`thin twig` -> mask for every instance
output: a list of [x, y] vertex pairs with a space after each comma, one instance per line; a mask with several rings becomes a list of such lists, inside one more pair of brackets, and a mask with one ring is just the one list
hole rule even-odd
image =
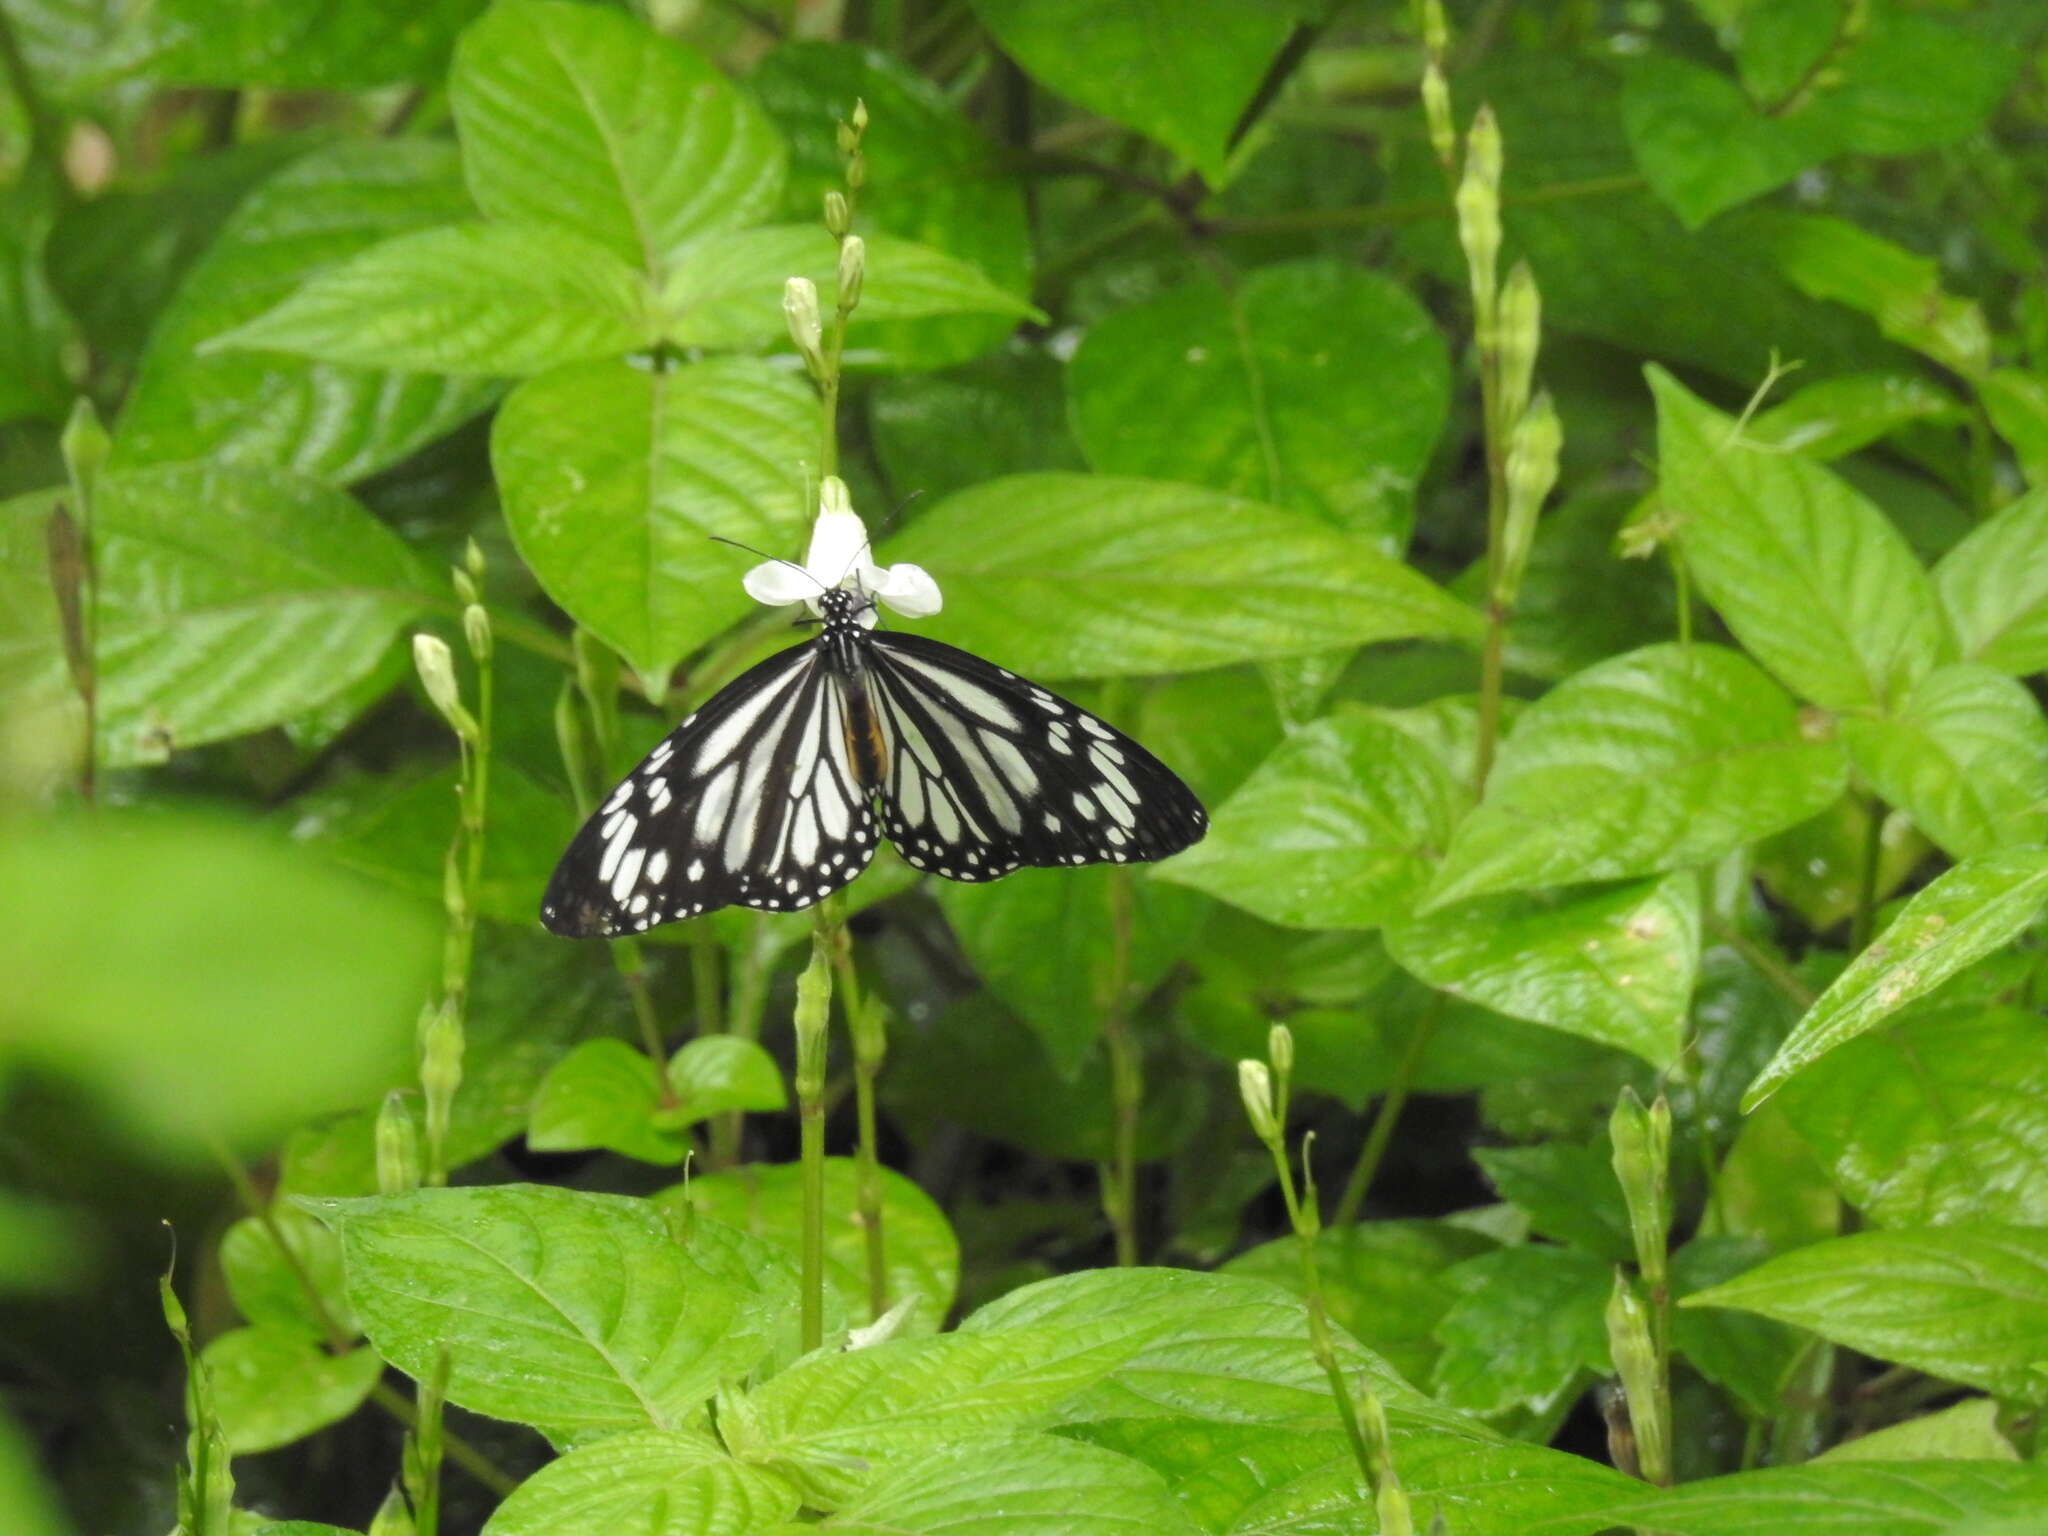
[[1350, 1174], [1332, 1219], [1335, 1226], [1355, 1223], [1411, 1090], [1412, 1084], [1448, 1002], [1445, 993], [1435, 992], [1418, 1019], [1375, 1114], [1359, 1156]]

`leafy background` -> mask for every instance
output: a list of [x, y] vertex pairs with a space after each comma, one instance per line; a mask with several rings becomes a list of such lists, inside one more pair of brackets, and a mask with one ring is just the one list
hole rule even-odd
[[[237, 1531], [288, 1518], [364, 1530], [393, 1481], [411, 1385], [451, 1346], [449, 1530], [606, 1532], [663, 1507], [666, 1531], [777, 1530], [804, 1505], [845, 1530], [1064, 1529], [1375, 1530], [1310, 1338], [1273, 1166], [1242, 1121], [1232, 1068], [1284, 1020], [1296, 1042], [1290, 1122], [1330, 1219], [1312, 1261], [1347, 1369], [1385, 1404], [1409, 1497], [1453, 1530], [2020, 1532], [2048, 1506], [2037, 1422], [2048, 1362], [2048, 1052], [2038, 920], [2048, 893], [2048, 346], [2044, 17], [2034, 0], [1472, 0], [1433, 42], [1427, 8], [1317, 0], [508, 0], [0, 1], [0, 975], [0, 1525], [19, 1533], [163, 1531], [176, 1521], [185, 1373], [151, 1287], [170, 1249], [238, 1482]], [[794, 554], [818, 474], [818, 405], [784, 334], [783, 279], [834, 280], [818, 199], [844, 173], [833, 124], [866, 102], [865, 288], [848, 337], [841, 470], [891, 558], [926, 564], [949, 599], [927, 631], [1074, 692], [1178, 766], [1216, 813], [1207, 841], [1157, 870], [1048, 872], [937, 890], [885, 862], [854, 887], [855, 965], [888, 1017], [881, 1128], [888, 1295], [919, 1304], [894, 1342], [795, 1365], [796, 1139], [784, 1086], [805, 920], [724, 913], [619, 957], [539, 933], [537, 892], [578, 818], [557, 715], [596, 700], [602, 778], [786, 632], [743, 598], [735, 540]], [[411, 632], [462, 638], [447, 570], [475, 540], [495, 642], [495, 758], [462, 1083], [448, 1134], [458, 1190], [377, 1197], [375, 1106], [415, 1080], [414, 1017], [435, 991], [456, 751], [406, 663]], [[1505, 623], [1499, 730], [1486, 725], [1488, 441], [1466, 253], [1417, 82], [1437, 56], [1460, 134], [1484, 102], [1505, 144], [1503, 260], [1532, 274], [1563, 458]], [[1617, 1093], [1670, 1096], [1673, 1491], [1613, 1472], [1613, 1277], [1642, 1259], [1609, 1144]], [[89, 505], [97, 572], [98, 803], [82, 808], [52, 515], [80, 512], [78, 400], [111, 432]], [[827, 1166], [829, 1326], [869, 1321], [853, 1167]], [[595, 1353], [529, 1304], [541, 1284], [604, 1325]], [[1138, 1172], [1123, 1219], [1101, 1183], [1127, 1146]], [[840, 1040], [828, 1142], [852, 1148]], [[672, 1061], [640, 1054], [635, 1007], [650, 1007]]]

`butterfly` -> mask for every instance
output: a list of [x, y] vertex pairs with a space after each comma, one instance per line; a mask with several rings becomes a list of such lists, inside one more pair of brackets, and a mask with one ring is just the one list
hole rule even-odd
[[908, 571], [931, 590], [926, 607], [897, 595], [891, 603], [909, 613], [936, 611], [937, 589], [913, 566], [866, 571], [810, 596], [820, 632], [748, 669], [677, 726], [610, 792], [570, 843], [547, 886], [540, 917], [551, 932], [571, 937], [620, 936], [734, 905], [775, 912], [806, 908], [852, 881], [869, 863], [884, 835], [912, 867], [961, 882], [991, 881], [1020, 868], [1162, 860], [1203, 837], [1207, 813], [1179, 777], [1131, 738], [1053, 692], [962, 650], [915, 634], [873, 629], [878, 590]]

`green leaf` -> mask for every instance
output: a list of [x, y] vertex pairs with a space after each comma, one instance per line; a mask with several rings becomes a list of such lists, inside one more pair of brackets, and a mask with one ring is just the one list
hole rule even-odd
[[1635, 1255], [1626, 1206], [1612, 1166], [1612, 1148], [1603, 1141], [1590, 1144], [1552, 1141], [1524, 1147], [1475, 1148], [1472, 1155], [1500, 1197], [1527, 1213], [1533, 1232], [1614, 1262], [1629, 1262]]
[[550, 597], [627, 659], [658, 696], [677, 661], [753, 608], [738, 579], [752, 557], [712, 541], [719, 536], [771, 551], [792, 545], [806, 519], [802, 465], [815, 450], [816, 403], [807, 384], [758, 362], [726, 359], [653, 371], [615, 360], [556, 370], [523, 384], [507, 399], [493, 426], [492, 459], [514, 543]]
[[[1335, 1411], [1327, 1378], [1304, 1345], [1309, 1334], [1305, 1303], [1278, 1287], [1250, 1277], [1158, 1268], [1086, 1270], [1021, 1287], [980, 1309], [960, 1323], [962, 1335], [998, 1334], [1026, 1338], [1113, 1321], [1141, 1344], [1107, 1379], [1062, 1403], [1058, 1418], [1070, 1423], [1129, 1417], [1194, 1416], [1229, 1422], [1267, 1422], [1323, 1428]], [[1398, 1375], [1387, 1362], [1340, 1330], [1333, 1340], [1341, 1369], [1353, 1380], [1362, 1377], [1399, 1422], [1456, 1423]], [[1227, 1374], [1216, 1369], [1224, 1358], [1231, 1362]]]
[[[746, 82], [790, 141], [792, 169], [780, 213], [797, 222], [816, 219], [824, 191], [843, 186], [846, 159], [836, 143], [836, 125], [862, 100], [874, 125], [861, 144], [867, 174], [859, 193], [857, 221], [864, 236], [875, 231], [938, 250], [976, 267], [1006, 292], [1029, 296], [1034, 248], [1023, 187], [999, 147], [943, 86], [903, 60], [864, 43], [793, 40], [771, 49], [752, 70]], [[1004, 315], [964, 314], [858, 326], [859, 348], [873, 348], [901, 367], [935, 368], [979, 356], [1000, 344], [1014, 327]], [[990, 463], [988, 438], [980, 436], [950, 445], [925, 444], [927, 453], [974, 451], [977, 480], [1014, 469], [1071, 467], [1068, 462]], [[911, 479], [930, 494], [957, 487]], [[1051, 369], [1051, 399], [1058, 400], [1057, 369]], [[1014, 357], [1006, 352], [989, 359], [1000, 366]]]
[[429, 82], [438, 76], [459, 31], [486, 0], [429, 0], [406, 8], [402, 19], [379, 8], [329, 4], [326, 0], [268, 0], [262, 5], [221, 7], [210, 0], [155, 0], [147, 9], [124, 19], [142, 35], [133, 41], [148, 79], [168, 84], [292, 90], [363, 90], [399, 82]]
[[65, 356], [71, 327], [52, 285], [46, 249], [58, 199], [52, 175], [33, 173], [12, 179], [0, 192], [0, 425], [23, 418], [60, 420], [74, 385]]
[[[108, 474], [100, 480], [93, 511], [97, 570], [99, 751], [107, 767], [161, 761], [170, 751], [259, 730], [297, 716], [357, 680], [377, 665], [396, 630], [431, 601], [420, 564], [397, 538], [344, 493], [276, 470], [192, 464]], [[73, 700], [48, 573], [46, 521], [67, 494], [51, 490], [0, 504], [0, 682], [18, 710], [71, 710]]]
[[1699, 898], [1696, 877], [1682, 872], [1663, 880], [1560, 893], [1514, 894], [1477, 898], [1391, 925], [1385, 934], [1390, 953], [1409, 973], [1453, 995], [1504, 1013], [1624, 1049], [1663, 1069], [1674, 1065], [1682, 1042], [1699, 961]]
[[1414, 488], [1442, 430], [1448, 405], [1449, 367], [1445, 345], [1429, 316], [1403, 286], [1375, 272], [1321, 258], [1260, 268], [1231, 290], [1200, 280], [1113, 314], [1092, 326], [1067, 369], [1075, 431], [1092, 465], [1107, 473], [1187, 481], [1309, 514], [1397, 553], [1412, 523]]
[[962, 1536], [1037, 1536], [1055, 1530], [1063, 1536], [1123, 1536], [1134, 1530], [1165, 1536], [1199, 1536], [1200, 1531], [1155, 1471], [1127, 1457], [1069, 1439], [1040, 1433], [966, 1438], [896, 1467], [818, 1528], [854, 1536], [911, 1536], [915, 1533], [958, 1533]]
[[[918, 1302], [905, 1327], [909, 1333], [930, 1333], [940, 1328], [957, 1292], [960, 1263], [959, 1243], [943, 1213], [918, 1186], [889, 1168], [879, 1169], [882, 1221], [888, 1262], [887, 1287], [890, 1304], [912, 1297]], [[693, 1178], [654, 1197], [666, 1209], [688, 1208], [764, 1241], [794, 1262], [801, 1255], [801, 1185], [799, 1164], [756, 1164]], [[851, 1158], [825, 1159], [825, 1276], [851, 1316], [867, 1318], [866, 1237], [859, 1215], [857, 1166]]]
[[1840, 723], [1842, 738], [1859, 773], [1885, 801], [1904, 810], [1941, 850], [1958, 859], [2018, 844], [2039, 843], [2048, 835], [2048, 723], [2030, 692], [2016, 680], [1982, 665], [1944, 666], [1922, 677], [1893, 713], [1875, 718], [1845, 717]]
[[2038, 489], [2008, 505], [1982, 524], [1941, 559], [1934, 572], [1935, 587], [1965, 659], [2018, 676], [2048, 669], [2048, 568], [2036, 556], [2048, 543], [2048, 488]]
[[2013, 368], [1995, 369], [1977, 382], [1979, 398], [1994, 428], [2013, 450], [2028, 483], [2036, 489], [2048, 488], [2048, 377], [2039, 372]]
[[932, 627], [937, 636], [1025, 672], [1051, 677], [1137, 675], [1320, 652], [1371, 641], [1425, 635], [1476, 637], [1478, 617], [1414, 572], [1301, 515], [1191, 487], [1094, 475], [1037, 474], [1007, 477], [947, 498], [886, 546], [886, 559], [923, 563], [946, 591], [948, 610]]
[[1652, 189], [1693, 230], [1716, 214], [1783, 184], [1808, 166], [1829, 157], [1832, 147], [1799, 124], [1760, 114], [1735, 81], [1716, 70], [1670, 55], [1652, 54], [1631, 63], [1626, 74], [1621, 107], [1631, 149]]
[[[1313, 1252], [1329, 1317], [1411, 1380], [1427, 1380], [1439, 1350], [1432, 1332], [1454, 1299], [1441, 1282], [1443, 1270], [1497, 1246], [1486, 1236], [1442, 1221], [1385, 1220], [1335, 1227], [1321, 1234]], [[1299, 1242], [1291, 1234], [1262, 1244], [1232, 1258], [1220, 1272], [1265, 1280], [1299, 1296], [1303, 1286]]]
[[676, 1051], [666, 1067], [668, 1080], [681, 1103], [672, 1118], [674, 1124], [688, 1125], [727, 1111], [776, 1112], [787, 1107], [787, 1095], [780, 1067], [769, 1053], [751, 1040], [729, 1035], [711, 1035], [692, 1040]]
[[1913, 1462], [1892, 1465], [1826, 1464], [1768, 1468], [1693, 1482], [1671, 1490], [1615, 1499], [1606, 1512], [1615, 1525], [1649, 1524], [1681, 1536], [1838, 1536], [2019, 1536], [2026, 1524], [1991, 1526], [2000, 1516], [2035, 1520], [2048, 1494], [2048, 1471], [2032, 1466], [2012, 1466], [1989, 1462]]
[[1887, 1426], [1835, 1445], [1814, 1458], [1815, 1462], [1974, 1461], [2020, 1461], [2018, 1451], [1998, 1428], [1999, 1402], [1989, 1397], [1973, 1397], [1927, 1414]]
[[447, 145], [418, 138], [344, 143], [303, 155], [244, 197], [190, 270], [152, 330], [115, 431], [114, 463], [125, 465], [205, 458], [282, 467], [338, 482], [354, 481], [399, 460], [488, 406], [500, 389], [494, 381], [384, 372], [252, 351], [202, 351], [203, 345], [268, 311], [306, 282], [389, 237], [462, 218], [470, 212], [455, 155]]
[[613, 1536], [629, 1528], [639, 1536], [733, 1536], [769, 1529], [798, 1510], [798, 1490], [776, 1472], [734, 1461], [711, 1434], [691, 1429], [628, 1431], [571, 1450], [519, 1485], [492, 1514], [483, 1536]]
[[1567, 679], [1520, 713], [1494, 761], [1486, 799], [1460, 823], [1427, 897], [1431, 909], [1482, 894], [1582, 881], [1623, 878], [1702, 864], [1820, 812], [1837, 799], [1844, 785], [1842, 754], [1834, 742], [1813, 738], [1791, 700], [1743, 656], [1713, 645], [1662, 644], [1611, 658]]
[[741, 1460], [774, 1465], [799, 1483], [807, 1503], [830, 1510], [856, 1498], [889, 1462], [925, 1455], [963, 1437], [1052, 1424], [1058, 1404], [1101, 1378], [1138, 1348], [1144, 1335], [1113, 1320], [1091, 1320], [995, 1333], [964, 1333], [896, 1340], [848, 1351], [823, 1351], [807, 1357], [740, 1398], [720, 1397], [720, 1434]]
[[771, 1323], [756, 1301], [707, 1275], [675, 1241], [657, 1208], [641, 1200], [524, 1185], [504, 1185], [347, 1200], [302, 1200], [300, 1204], [337, 1230], [345, 1254], [350, 1300], [379, 1354], [418, 1379], [429, 1375], [443, 1346], [452, 1357], [449, 1400], [481, 1413], [565, 1432], [681, 1427], [722, 1380], [743, 1373], [768, 1348]]
[[1795, 1248], [1838, 1235], [1843, 1219], [1842, 1204], [1813, 1150], [1776, 1105], [1768, 1105], [1743, 1120], [1723, 1160], [1710, 1226], [1717, 1235], [1731, 1235], [1759, 1241], [1767, 1252]]
[[[1249, 666], [1208, 671], [1164, 680], [1146, 691], [1140, 702], [1136, 736], [1190, 785], [1204, 802], [1213, 807], [1233, 794], [1280, 745], [1283, 729], [1270, 687], [1257, 669]], [[1214, 729], [1219, 718], [1232, 721], [1229, 732]]]
[[1434, 858], [1447, 843], [1465, 796], [1429, 747], [1374, 712], [1347, 706], [1287, 737], [1221, 807], [1206, 838], [1162, 868], [1160, 878], [1191, 885], [1276, 923], [1311, 928], [1371, 928], [1405, 918], [1430, 877]]
[[[893, 492], [943, 497], [997, 476], [1041, 470], [1082, 470], [1085, 466], [1068, 428], [1062, 365], [1046, 351], [1015, 348], [941, 374], [922, 374], [879, 379], [870, 396], [870, 430], [878, 463]], [[939, 320], [912, 323], [926, 326], [956, 323]]]
[[[1749, 1415], [1768, 1420], [1782, 1411], [1788, 1382], [1813, 1341], [1798, 1331], [1768, 1319], [1715, 1308], [1679, 1310], [1671, 1319], [1672, 1347], [1700, 1374], [1728, 1391]], [[1753, 1268], [1769, 1255], [1769, 1245], [1760, 1238], [1724, 1235], [1695, 1237], [1671, 1257], [1672, 1291], [1679, 1298], [1705, 1289]]]
[[298, 1330], [257, 1326], [232, 1330], [210, 1341], [200, 1357], [211, 1377], [215, 1401], [232, 1454], [243, 1455], [289, 1444], [350, 1415], [366, 1399], [384, 1367], [374, 1350], [364, 1346], [335, 1357]]
[[2048, 1399], [2048, 1379], [2030, 1368], [2048, 1331], [2048, 1230], [1980, 1223], [1856, 1233], [1785, 1253], [1732, 1280], [1685, 1298], [1680, 1305], [1729, 1307], [1756, 1313], [1804, 1328], [1872, 1356], [2029, 1403]]
[[747, 226], [771, 215], [782, 192], [786, 155], [779, 133], [752, 100], [699, 54], [624, 12], [551, 0], [513, 0], [493, 6], [462, 38], [448, 82], [469, 187], [479, 208], [494, 220], [562, 225], [603, 246], [651, 279], [658, 279], [683, 243], [708, 231]]
[[415, 1018], [432, 974], [439, 922], [416, 906], [370, 888], [270, 833], [160, 807], [125, 814], [109, 806], [85, 822], [18, 823], [0, 845], [0, 972], [10, 979], [0, 1006], [0, 1030], [14, 1055], [81, 1083], [108, 1106], [110, 1124], [160, 1156], [214, 1163], [220, 1139], [238, 1148], [262, 1147], [309, 1115], [365, 1102], [409, 1073]]
[[535, 1094], [526, 1133], [527, 1145], [542, 1152], [600, 1148], [659, 1166], [679, 1163], [689, 1148], [688, 1138], [656, 1123], [660, 1100], [658, 1071], [644, 1052], [618, 1039], [598, 1039], [581, 1043], [550, 1070]]
[[1689, 569], [1743, 646], [1796, 691], [1829, 710], [1884, 709], [1945, 657], [1947, 643], [1930, 585], [1903, 538], [1876, 508], [1829, 471], [1796, 456], [1758, 449], [1736, 434], [1735, 422], [1698, 400], [1661, 369], [1647, 370], [1658, 403], [1660, 494], [1666, 511], [1679, 519], [1679, 542]]
[[626, 354], [651, 346], [661, 337], [644, 282], [613, 252], [571, 230], [549, 225], [464, 222], [401, 235], [371, 247], [346, 262], [319, 270], [283, 302], [207, 343], [205, 348], [291, 352], [331, 363], [476, 375], [530, 375], [567, 363]]
[[1232, 130], [1266, 73], [1269, 62], [1289, 35], [1293, 21], [1286, 6], [1245, 6], [1229, 0], [1141, 0], [1107, 7], [1089, 0], [974, 0], [974, 10], [1005, 53], [1050, 90], [1150, 136], [1193, 164], [1214, 187], [1226, 181]]
[[1793, 283], [1811, 298], [1839, 302], [1870, 316], [1886, 336], [1969, 378], [1985, 373], [1990, 365], [1990, 335], [1984, 316], [1975, 301], [1955, 298], [1941, 289], [1938, 264], [1842, 219], [1774, 210], [1750, 227], [1750, 234]]
[[1822, 461], [1838, 459], [1915, 422], [1946, 422], [1961, 419], [1962, 407], [1950, 393], [1920, 374], [1876, 372], [1848, 374], [1819, 381], [1797, 391], [1782, 403], [1757, 413], [1744, 431], [1747, 438]]
[[5, 1513], [16, 1536], [72, 1536], [76, 1529], [60, 1509], [53, 1490], [44, 1480], [39, 1459], [9, 1415], [0, 1414], [0, 1511]]
[[[750, 348], [786, 342], [789, 327], [782, 306], [785, 283], [791, 275], [811, 278], [829, 314], [837, 293], [838, 245], [821, 224], [790, 224], [711, 234], [695, 239], [677, 253], [673, 269], [661, 292], [663, 338], [681, 347]], [[864, 323], [976, 312], [1045, 320], [1027, 300], [996, 285], [979, 268], [929, 247], [879, 234], [865, 238], [864, 276], [858, 309], [849, 331], [845, 360], [858, 365], [896, 366], [899, 361], [882, 350], [882, 340], [864, 331]]]
[[1980, 1221], [2048, 1226], [2048, 1054], [2040, 1051], [2041, 1022], [2022, 1009], [1969, 1007], [1915, 1011], [1838, 1049], [1786, 1085], [1779, 1099], [1788, 1118], [1832, 1172], [1836, 1187], [1876, 1224], [1898, 1227]]
[[[1088, 1438], [1153, 1467], [1166, 1478], [1185, 1508], [1210, 1531], [1281, 1536], [1358, 1531], [1372, 1505], [1346, 1437], [1334, 1430], [1308, 1431], [1171, 1419], [1112, 1422], [1087, 1427]], [[1398, 1435], [1392, 1446], [1396, 1469], [1418, 1521], [1440, 1513], [1447, 1528], [1461, 1536], [1519, 1536], [1536, 1529], [1548, 1536], [1591, 1536], [1605, 1527], [1604, 1507], [1639, 1485], [1586, 1458], [1524, 1444], [1477, 1443], [1469, 1437], [1422, 1433]]]
[[[942, 882], [934, 893], [960, 946], [988, 987], [1035, 1030], [1056, 1070], [1069, 1079], [1077, 1075], [1096, 1042], [1108, 1009], [1128, 1004], [1112, 995], [1120, 982], [1131, 998], [1143, 998], [1192, 946], [1211, 907], [1199, 895], [1109, 866], [1022, 871], [989, 886]], [[1120, 960], [1113, 917], [1113, 886], [1125, 883], [1129, 934]]]
[[1458, 1296], [1434, 1329], [1442, 1348], [1432, 1378], [1432, 1390], [1446, 1404], [1485, 1417], [1520, 1408], [1546, 1415], [1577, 1390], [1583, 1370], [1610, 1370], [1604, 1310], [1612, 1285], [1612, 1266], [1594, 1255], [1546, 1245], [1527, 1245], [1480, 1255], [1448, 1270], [1443, 1281]]
[[[1852, 915], [1861, 897], [1865, 848], [1870, 834], [1871, 810], [1865, 798], [1847, 793], [1824, 813], [1759, 843], [1750, 854], [1756, 876], [1773, 899], [1798, 915], [1814, 933], [1823, 932]], [[1880, 834], [1878, 873], [1872, 895], [1882, 901], [1899, 888], [1931, 851], [1931, 846], [1904, 814], [1886, 814]]]
[[[360, 1333], [345, 1296], [342, 1260], [338, 1242], [325, 1226], [298, 1210], [279, 1203], [270, 1213], [270, 1224], [253, 1215], [234, 1222], [221, 1237], [218, 1253], [222, 1274], [238, 1311], [247, 1321], [269, 1332], [294, 1331], [325, 1342], [330, 1323], [351, 1338]], [[281, 1252], [269, 1225], [273, 1223], [293, 1252], [290, 1259]], [[310, 1279], [320, 1301], [317, 1309], [301, 1274]]]
[[1743, 1097], [1745, 1113], [1763, 1101], [1786, 1080], [1834, 1048], [1858, 1036], [2016, 936], [2037, 915], [2048, 896], [2048, 849], [2024, 848], [1986, 855], [1957, 864], [1913, 897], [1883, 933], [1822, 994]]

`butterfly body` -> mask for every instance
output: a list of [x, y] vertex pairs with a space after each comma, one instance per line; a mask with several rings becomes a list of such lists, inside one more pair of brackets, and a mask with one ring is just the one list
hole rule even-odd
[[1157, 860], [1187, 847], [1206, 832], [1207, 816], [1191, 791], [1144, 748], [1077, 706], [970, 653], [912, 634], [873, 631], [874, 599], [857, 586], [818, 595], [819, 634], [754, 666], [681, 723], [608, 795], [571, 843], [551, 879], [540, 914], [549, 930], [571, 937], [615, 936], [736, 904], [772, 911], [806, 907], [846, 884], [867, 866], [884, 832], [911, 866], [959, 881], [986, 882], [1023, 867]]

